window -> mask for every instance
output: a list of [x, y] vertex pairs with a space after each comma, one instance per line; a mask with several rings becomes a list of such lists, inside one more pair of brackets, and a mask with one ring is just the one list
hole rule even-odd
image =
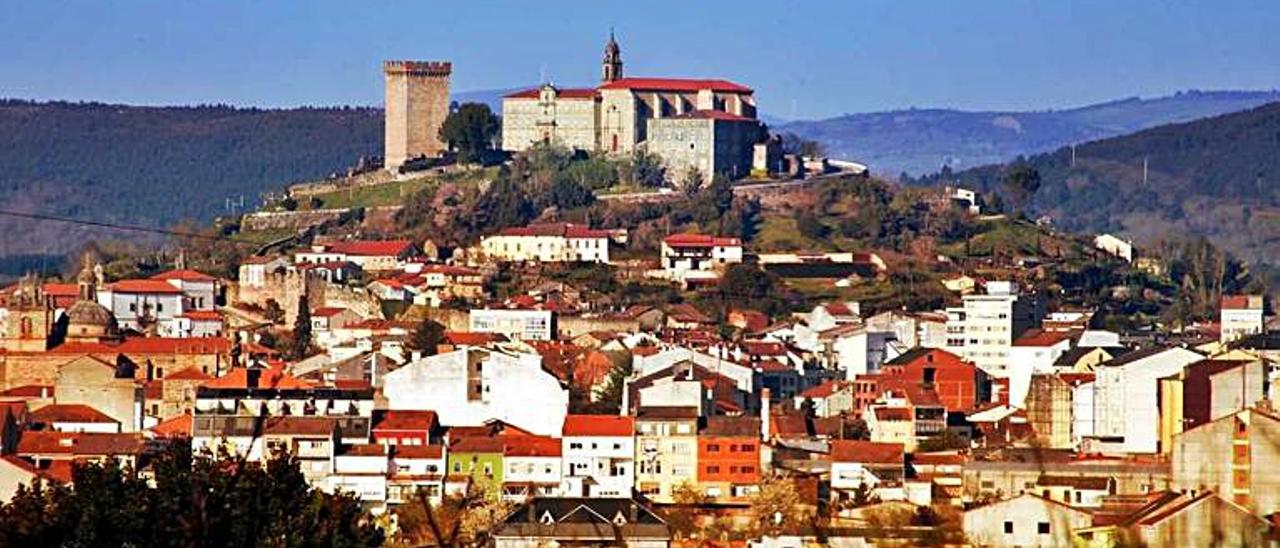
[[1005, 521], [1003, 525], [1004, 525], [1004, 534], [1013, 534], [1014, 530], [1012, 521]]
[[716, 474], [720, 473], [720, 467], [718, 466], [707, 466], [706, 469], [706, 473], [711, 474]]
[[745, 444], [741, 445], [741, 451], [744, 452], [751, 452], [755, 450], [754, 445], [755, 444]]
[[710, 452], [719, 452], [720, 448], [721, 447], [717, 444], [708, 444], [707, 447], [707, 451]]
[[1037, 528], [1038, 534], [1042, 535], [1046, 535], [1050, 534], [1050, 522], [1039, 522]]

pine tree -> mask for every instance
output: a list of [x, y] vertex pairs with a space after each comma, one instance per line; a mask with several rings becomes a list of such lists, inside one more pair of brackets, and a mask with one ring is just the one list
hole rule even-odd
[[312, 342], [311, 319], [309, 304], [306, 295], [299, 296], [298, 311], [294, 326], [292, 350], [294, 359], [301, 359], [307, 356]]

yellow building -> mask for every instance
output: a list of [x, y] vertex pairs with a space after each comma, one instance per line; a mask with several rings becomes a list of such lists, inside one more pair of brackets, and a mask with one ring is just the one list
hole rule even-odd
[[636, 417], [636, 475], [636, 489], [656, 503], [674, 503], [673, 492], [681, 485], [695, 486], [697, 482], [697, 437], [699, 410], [695, 407], [640, 407]]

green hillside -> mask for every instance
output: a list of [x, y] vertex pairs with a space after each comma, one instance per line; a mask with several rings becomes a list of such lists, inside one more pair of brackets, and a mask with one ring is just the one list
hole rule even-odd
[[[1246, 260], [1273, 263], [1280, 257], [1280, 103], [1273, 103], [1255, 109], [1187, 123], [1163, 126], [1124, 136], [1077, 145], [1073, 155], [1070, 147], [1025, 159], [1040, 173], [1044, 182], [1029, 206], [1034, 213], [1049, 215], [1056, 225], [1069, 230], [1118, 231], [1148, 244], [1179, 236], [1203, 235]], [[999, 190], [1006, 166], [992, 165], [956, 173], [953, 178], [985, 191]], [[950, 177], [936, 175], [924, 178], [923, 182], [938, 183]]]

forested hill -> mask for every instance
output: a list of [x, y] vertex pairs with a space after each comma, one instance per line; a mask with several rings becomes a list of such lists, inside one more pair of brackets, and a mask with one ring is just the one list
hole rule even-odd
[[[1280, 263], [1280, 101], [1246, 111], [1187, 123], [1162, 126], [1125, 136], [1077, 145], [1074, 166], [1070, 147], [1026, 159], [1041, 174], [1042, 186], [1031, 201], [1032, 211], [1050, 215], [1056, 225], [1072, 230], [1116, 230], [1145, 243], [1182, 235], [1204, 235], [1246, 260]], [[993, 165], [956, 173], [953, 178], [987, 191], [1001, 189], [1006, 166]], [[932, 176], [925, 181], [935, 183], [946, 177]], [[1144, 184], [1144, 159], [1148, 167]]]
[[1018, 156], [1047, 152], [1065, 145], [1121, 135], [1164, 124], [1182, 122], [1244, 110], [1280, 99], [1280, 91], [1189, 91], [1165, 97], [1145, 99], [1134, 98], [1069, 109], [1041, 111], [963, 111], [947, 109], [916, 109], [854, 114], [824, 120], [791, 122], [774, 128], [822, 142], [832, 156], [868, 163], [873, 172], [892, 177], [904, 171], [917, 175], [934, 172], [946, 165], [957, 170], [1010, 161]]
[[[302, 108], [278, 110], [246, 109], [218, 106], [174, 107], [137, 107], [94, 103], [36, 102], [0, 100], [0, 209], [49, 214], [160, 227], [169, 226], [183, 219], [206, 221], [223, 212], [226, 199], [244, 196], [246, 208], [256, 207], [261, 191], [278, 191], [290, 182], [324, 176], [352, 165], [360, 156], [382, 154], [382, 110], [369, 108]], [[0, 218], [0, 228], [6, 235], [0, 256], [24, 253], [60, 253], [83, 243], [81, 238], [67, 238], [67, 225]]]

